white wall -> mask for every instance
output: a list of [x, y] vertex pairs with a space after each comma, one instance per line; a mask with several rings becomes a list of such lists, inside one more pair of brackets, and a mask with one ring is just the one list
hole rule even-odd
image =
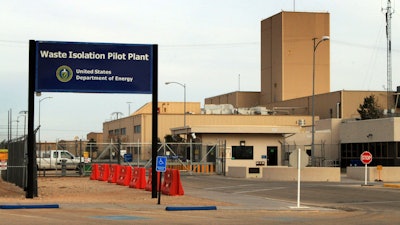
[[[263, 160], [262, 156], [267, 154], [267, 146], [276, 146], [278, 150], [278, 165], [280, 165], [282, 160], [281, 153], [281, 143], [278, 141], [283, 141], [282, 135], [278, 134], [202, 134], [202, 139], [203, 143], [215, 143], [219, 140], [226, 140], [226, 172], [228, 172], [230, 167], [257, 167], [256, 164], [257, 161], [264, 161], [267, 167], [267, 162], [265, 158]], [[253, 160], [232, 159], [232, 151], [231, 146], [240, 146], [240, 141], [245, 141], [245, 146], [253, 146]]]

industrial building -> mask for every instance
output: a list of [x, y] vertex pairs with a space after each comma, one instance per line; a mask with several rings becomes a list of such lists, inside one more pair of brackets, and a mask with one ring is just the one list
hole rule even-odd
[[[241, 166], [252, 168], [289, 165], [289, 154], [298, 148], [305, 149], [310, 157], [310, 166], [349, 166], [350, 161], [360, 157], [357, 154], [368, 145], [367, 149], [375, 148], [376, 157], [386, 157], [385, 160], [375, 161], [387, 165], [398, 165], [397, 157], [400, 157], [399, 136], [395, 128], [398, 121], [392, 117], [397, 114], [397, 93], [385, 91], [355, 91], [343, 90], [330, 92], [330, 46], [328, 38], [330, 34], [329, 13], [298, 12], [281, 12], [261, 22], [261, 92], [239, 91], [206, 98], [202, 109], [199, 102], [158, 102], [158, 136], [163, 143], [167, 135], [183, 137], [186, 143], [200, 142], [207, 146], [211, 146], [216, 143], [223, 143], [223, 150], [213, 152], [214, 156], [210, 158], [208, 149], [190, 151], [191, 155], [182, 157], [192, 161], [215, 160], [217, 164], [221, 160], [224, 172], [230, 167]], [[103, 123], [103, 142], [116, 141], [142, 143], [151, 143], [151, 104], [148, 103], [130, 116]], [[372, 122], [359, 120], [358, 108], [365, 98], [371, 95], [375, 96], [379, 104], [387, 113], [381, 122], [375, 122], [365, 136], [365, 125]], [[315, 148], [311, 149], [312, 135], [315, 140]], [[396, 105], [395, 109], [387, 109], [387, 105]], [[381, 130], [381, 135], [375, 134], [375, 130]], [[394, 128], [387, 130], [388, 125]], [[371, 132], [372, 136], [365, 139]]]

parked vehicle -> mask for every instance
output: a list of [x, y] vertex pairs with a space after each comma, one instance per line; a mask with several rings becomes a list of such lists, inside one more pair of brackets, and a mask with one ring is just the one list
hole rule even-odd
[[77, 157], [73, 155], [69, 152], [65, 150], [50, 150], [48, 151], [43, 151], [37, 158], [37, 167], [39, 170], [52, 169], [61, 169], [62, 167], [63, 160], [65, 160], [66, 169], [78, 169], [82, 167], [84, 163], [90, 162], [90, 158], [85, 160], [85, 158], [83, 157]]

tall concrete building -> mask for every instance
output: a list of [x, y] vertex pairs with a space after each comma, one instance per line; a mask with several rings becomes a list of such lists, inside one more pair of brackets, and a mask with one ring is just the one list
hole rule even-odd
[[[312, 95], [312, 85], [313, 63], [314, 43], [313, 39], [316, 38], [316, 44], [324, 36], [330, 36], [329, 23], [329, 13], [325, 13], [285, 12], [281, 12], [261, 22], [261, 89], [260, 104], [265, 105], [269, 103], [278, 102]], [[318, 47], [316, 52], [315, 71], [315, 94], [327, 93], [330, 92], [330, 49], [329, 40]]]

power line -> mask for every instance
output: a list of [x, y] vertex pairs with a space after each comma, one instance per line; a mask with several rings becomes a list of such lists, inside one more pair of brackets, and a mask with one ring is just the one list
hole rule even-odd
[[[165, 44], [159, 44], [160, 47], [172, 48], [185, 47], [233, 47], [247, 45], [258, 45], [261, 43], [259, 42], [232, 42], [230, 43], [209, 43], [183, 44], [169, 44], [163, 45]], [[2, 39], [4, 40], [0, 40], [0, 43], [7, 44], [19, 44], [28, 45], [29, 43], [25, 41], [6, 40]]]

